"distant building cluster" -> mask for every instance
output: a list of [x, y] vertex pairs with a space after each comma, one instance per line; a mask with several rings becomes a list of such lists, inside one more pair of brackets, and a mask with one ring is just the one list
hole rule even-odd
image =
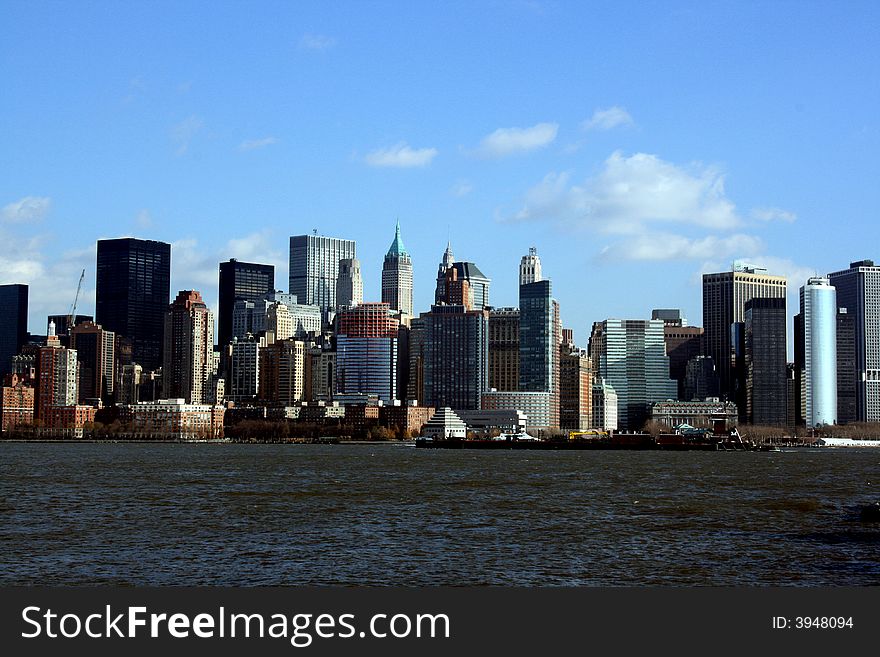
[[416, 314], [413, 302], [413, 264], [398, 224], [382, 265], [380, 301], [366, 300], [355, 241], [311, 234], [290, 237], [288, 292], [276, 289], [274, 266], [235, 260], [219, 263], [217, 319], [198, 290], [182, 290], [170, 297], [170, 244], [131, 238], [97, 241], [95, 317], [61, 313], [47, 317], [46, 336], [27, 331], [28, 286], [19, 284], [0, 285], [0, 424], [4, 433], [22, 431], [62, 438], [81, 437], [98, 423], [123, 425], [131, 435], [180, 439], [219, 438], [231, 423], [244, 421], [339, 422], [361, 430], [380, 427], [399, 436], [417, 434], [440, 409], [428, 432], [503, 431], [557, 432], [599, 430], [637, 431], [652, 421], [667, 426], [709, 426], [714, 417], [741, 424], [814, 427], [843, 423], [880, 421], [880, 267], [865, 259], [828, 275], [811, 277], [800, 289], [800, 308], [794, 319], [794, 362], [787, 362], [787, 280], [752, 265], [736, 262], [730, 271], [702, 275], [703, 326], [690, 326], [677, 309], [653, 309], [650, 319], [607, 318], [593, 323], [587, 347], [574, 345], [572, 330], [563, 327], [560, 307], [534, 247], [519, 261], [519, 307], [490, 306], [491, 281], [474, 262], [456, 261], [449, 243], [440, 259], [431, 308]]

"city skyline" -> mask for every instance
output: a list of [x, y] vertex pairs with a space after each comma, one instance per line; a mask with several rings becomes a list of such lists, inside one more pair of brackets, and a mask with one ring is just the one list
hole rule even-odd
[[171, 290], [198, 289], [217, 314], [217, 263], [231, 259], [275, 265], [277, 282], [287, 278], [288, 236], [318, 232], [358, 242], [366, 301], [380, 301], [382, 257], [397, 216], [413, 262], [415, 313], [430, 308], [434, 272], [448, 240], [459, 260], [475, 262], [491, 281], [494, 307], [517, 305], [517, 262], [526, 249], [535, 245], [552, 277], [565, 322], [582, 346], [593, 322], [612, 317], [647, 318], [654, 307], [680, 307], [692, 324], [700, 324], [700, 274], [728, 269], [734, 259], [752, 260], [789, 279], [788, 316], [797, 308], [797, 288], [814, 274], [826, 274], [874, 253], [859, 253], [853, 242], [877, 243], [880, 231], [872, 216], [880, 200], [873, 154], [880, 145], [880, 92], [863, 82], [880, 72], [880, 53], [871, 31], [880, 10], [874, 3], [851, 3], [845, 12], [830, 4], [749, 6], [587, 7], [571, 3], [485, 3], [465, 7], [467, 29], [438, 7], [395, 5], [266, 5], [260, 15], [243, 20], [244, 7], [221, 3], [217, 12], [183, 12], [169, 3], [132, 7], [5, 5], [9, 22], [17, 26], [0, 47], [11, 102], [0, 109], [6, 129], [0, 142], [17, 164], [0, 175], [0, 282], [30, 285], [30, 331], [39, 332], [48, 314], [64, 314], [73, 301], [79, 271], [87, 269], [80, 312], [94, 315], [95, 241], [129, 235], [172, 243]]

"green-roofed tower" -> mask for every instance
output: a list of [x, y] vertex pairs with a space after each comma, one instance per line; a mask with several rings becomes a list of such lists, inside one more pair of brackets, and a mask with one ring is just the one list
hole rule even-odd
[[413, 272], [411, 258], [404, 245], [401, 235], [399, 219], [396, 226], [394, 239], [384, 259], [382, 274], [382, 302], [389, 304], [391, 310], [401, 312], [401, 320], [407, 324], [413, 315]]

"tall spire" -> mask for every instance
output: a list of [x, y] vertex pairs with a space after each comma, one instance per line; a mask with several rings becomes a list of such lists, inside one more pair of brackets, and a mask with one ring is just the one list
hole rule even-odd
[[446, 249], [443, 256], [442, 263], [444, 267], [450, 267], [454, 262], [454, 257], [451, 248], [451, 243], [452, 242], [448, 241]]
[[395, 237], [386, 255], [386, 258], [391, 257], [396, 257], [407, 256], [409, 255], [403, 243], [401, 236], [399, 218], [398, 218], [396, 222]]

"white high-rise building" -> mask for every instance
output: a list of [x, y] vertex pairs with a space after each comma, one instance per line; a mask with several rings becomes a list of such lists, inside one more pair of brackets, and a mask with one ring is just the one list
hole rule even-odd
[[536, 247], [530, 247], [528, 255], [522, 256], [519, 272], [519, 284], [523, 285], [543, 280], [542, 277], [541, 263]]
[[330, 313], [337, 305], [336, 286], [339, 273], [340, 260], [357, 258], [355, 241], [328, 237], [313, 234], [290, 237], [289, 282], [289, 293], [296, 295], [300, 304], [320, 306], [326, 322]]
[[339, 272], [336, 284], [336, 305], [337, 309], [354, 307], [363, 303], [363, 282], [359, 260], [355, 258], [347, 258], [339, 260]]
[[804, 418], [808, 427], [837, 424], [837, 351], [836, 347], [837, 297], [836, 289], [830, 285], [828, 277], [813, 277], [800, 290], [800, 309], [803, 325], [803, 394]]

